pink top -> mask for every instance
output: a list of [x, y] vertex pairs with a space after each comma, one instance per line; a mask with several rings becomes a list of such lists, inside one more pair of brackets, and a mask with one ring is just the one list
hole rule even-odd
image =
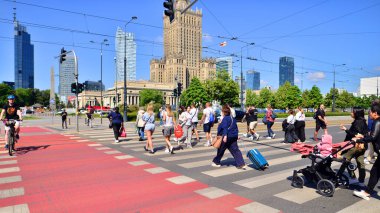
[[266, 115], [267, 121], [274, 122], [274, 119], [272, 117], [273, 112], [272, 109], [268, 109], [266, 113]]
[[318, 149], [323, 156], [325, 157], [329, 156], [332, 152], [332, 136], [330, 135], [322, 135], [322, 139], [320, 143], [317, 144]]

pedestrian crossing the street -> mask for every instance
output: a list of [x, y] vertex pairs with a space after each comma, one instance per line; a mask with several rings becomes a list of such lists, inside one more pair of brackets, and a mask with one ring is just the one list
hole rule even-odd
[[[266, 209], [270, 212], [290, 212], [285, 210], [281, 204], [287, 203], [291, 203], [301, 209], [306, 208], [306, 206], [317, 206], [321, 201], [329, 203], [325, 205], [332, 207], [327, 212], [353, 212], [365, 205], [365, 201], [362, 201], [352, 195], [352, 190], [359, 187], [354, 185], [348, 189], [337, 189], [334, 197], [326, 198], [317, 193], [315, 186], [306, 186], [301, 189], [291, 187], [291, 178], [294, 170], [298, 170], [311, 164], [310, 159], [302, 159], [300, 154], [290, 151], [290, 144], [282, 144], [283, 139], [280, 135], [275, 139], [262, 139], [258, 141], [253, 141], [245, 137], [241, 137], [238, 142], [241, 151], [244, 159], [248, 166], [246, 169], [237, 169], [232, 155], [226, 150], [221, 163], [221, 167], [215, 168], [211, 166], [212, 160], [216, 155], [216, 148], [203, 146], [206, 141], [204, 132], [199, 133], [200, 141], [196, 141], [194, 134], [192, 141], [193, 148], [186, 148], [185, 144], [178, 144], [171, 137], [171, 143], [175, 148], [175, 154], [165, 153], [166, 143], [159, 127], [153, 135], [153, 145], [155, 149], [155, 154], [150, 154], [144, 151], [145, 141], [138, 141], [139, 137], [134, 130], [127, 129], [127, 137], [119, 139], [121, 143], [114, 143], [113, 132], [109, 129], [101, 129], [85, 131], [75, 134], [68, 133], [67, 136], [72, 138], [80, 142], [94, 142], [105, 146], [90, 145], [99, 150], [107, 152], [106, 154], [123, 153], [127, 156], [133, 156], [140, 159], [135, 165], [152, 163], [167, 171], [171, 171], [184, 174], [188, 178], [207, 183], [210, 187], [214, 187], [228, 193], [235, 193], [239, 195], [255, 201], [255, 202], [235, 210], [243, 212], [250, 212], [251, 206], [255, 206], [260, 209]], [[250, 161], [246, 156], [247, 151], [253, 148], [258, 149], [267, 160], [269, 164], [269, 168], [263, 171], [259, 171], [250, 166]], [[350, 205], [341, 206], [332, 204], [339, 200], [339, 196], [344, 196], [350, 200]], [[370, 202], [375, 206], [380, 206], [380, 202], [373, 197]], [[338, 169], [341, 164], [338, 162], [333, 162], [332, 169]], [[367, 168], [366, 182], [369, 176], [369, 171], [371, 164]], [[107, 147], [111, 147], [117, 151], [109, 151]], [[315, 144], [314, 142], [306, 141], [309, 144]], [[216, 135], [215, 129], [211, 134]], [[212, 193], [206, 190], [206, 193]]]

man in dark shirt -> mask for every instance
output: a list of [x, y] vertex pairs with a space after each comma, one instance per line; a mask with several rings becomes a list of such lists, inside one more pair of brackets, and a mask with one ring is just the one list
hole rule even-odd
[[246, 123], [247, 121], [248, 133], [245, 135], [248, 137], [252, 140], [254, 139], [259, 140], [259, 133], [258, 135], [255, 131], [255, 129], [257, 126], [258, 112], [254, 105], [250, 107], [248, 107], [248, 108], [245, 115]]
[[[19, 107], [15, 102], [15, 96], [13, 95], [9, 95], [8, 98], [8, 102], [7, 104], [3, 106], [3, 109], [1, 113], [0, 118], [1, 119], [3, 120], [3, 116], [5, 115], [5, 119], [9, 120], [10, 119], [16, 120], [15, 123], [16, 139], [19, 139], [20, 123], [18, 120], [22, 120], [22, 114]], [[8, 137], [7, 139], [8, 132], [10, 128], [6, 126], [5, 127], [5, 131], [6, 131], [5, 136], [5, 140], [6, 144], [5, 147], [7, 150], [8, 146]]]
[[64, 108], [63, 111], [61, 115], [62, 119], [62, 127], [64, 130], [65, 126], [67, 130], [67, 113]]
[[315, 118], [316, 120], [316, 128], [314, 134], [314, 140], [317, 141], [318, 141], [318, 133], [321, 127], [324, 131], [324, 134], [328, 134], [327, 131], [327, 121], [325, 117], [325, 108], [323, 104], [322, 103], [316, 112]]

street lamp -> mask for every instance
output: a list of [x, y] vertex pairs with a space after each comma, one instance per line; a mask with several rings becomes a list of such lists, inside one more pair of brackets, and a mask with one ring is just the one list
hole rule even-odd
[[116, 57], [114, 57], [115, 67], [115, 107], [116, 107], [118, 103], [118, 99], [117, 86], [117, 79], [118, 81], [117, 76], [117, 66]]
[[125, 32], [124, 37], [124, 104], [123, 102], [124, 110], [124, 120], [126, 123], [127, 119], [127, 100], [126, 102], [127, 96], [127, 76], [126, 65], [127, 61], [126, 54], [126, 35], [127, 37], [126, 30], [126, 26], [131, 22], [134, 20], [138, 19], [137, 18], [136, 16], [132, 16], [130, 20], [125, 24], [124, 29]]
[[251, 45], [255, 45], [255, 43], [249, 43], [246, 45], [241, 47], [241, 56], [240, 60], [241, 64], [241, 68], [240, 85], [240, 101], [242, 111], [244, 109], [243, 100], [243, 51], [242, 53], [243, 49], [244, 48]]
[[336, 67], [343, 66], [347, 65], [346, 64], [342, 64], [338, 65], [333, 64], [334, 70], [334, 76], [333, 81], [334, 79], [333, 86], [333, 95], [332, 93], [333, 97], [332, 110], [332, 112], [335, 112], [335, 81]]
[[102, 123], [102, 119], [103, 115], [102, 117], [103, 111], [103, 89], [102, 85], [103, 87], [102, 80], [102, 69], [103, 65], [102, 60], [103, 57], [102, 50], [103, 45], [109, 46], [108, 41], [109, 40], [105, 39], [101, 42], [99, 42], [89, 41], [92, 43], [100, 43], [101, 49], [100, 55], [101, 59], [101, 66], [100, 70], [101, 76], [100, 84], [101, 92], [101, 115], [100, 113], [101, 121], [101, 125]]

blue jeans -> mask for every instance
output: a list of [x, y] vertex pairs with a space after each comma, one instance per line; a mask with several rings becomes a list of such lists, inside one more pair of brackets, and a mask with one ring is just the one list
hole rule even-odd
[[274, 133], [272, 129], [270, 128], [273, 126], [274, 122], [272, 122], [268, 121], [267, 123], [267, 127], [268, 137], [272, 137]]
[[234, 138], [227, 138], [227, 142], [225, 143], [222, 141], [220, 148], [217, 149], [217, 154], [215, 158], [214, 156], [213, 162], [216, 164], [220, 164], [220, 162], [223, 156], [226, 149], [228, 149], [234, 158], [236, 162], [236, 166], [241, 166], [245, 165], [245, 163], [241, 152], [238, 146], [237, 141], [238, 138], [236, 137], [232, 137]]
[[144, 127], [138, 127], [138, 133], [140, 138], [143, 139], [144, 139]]

